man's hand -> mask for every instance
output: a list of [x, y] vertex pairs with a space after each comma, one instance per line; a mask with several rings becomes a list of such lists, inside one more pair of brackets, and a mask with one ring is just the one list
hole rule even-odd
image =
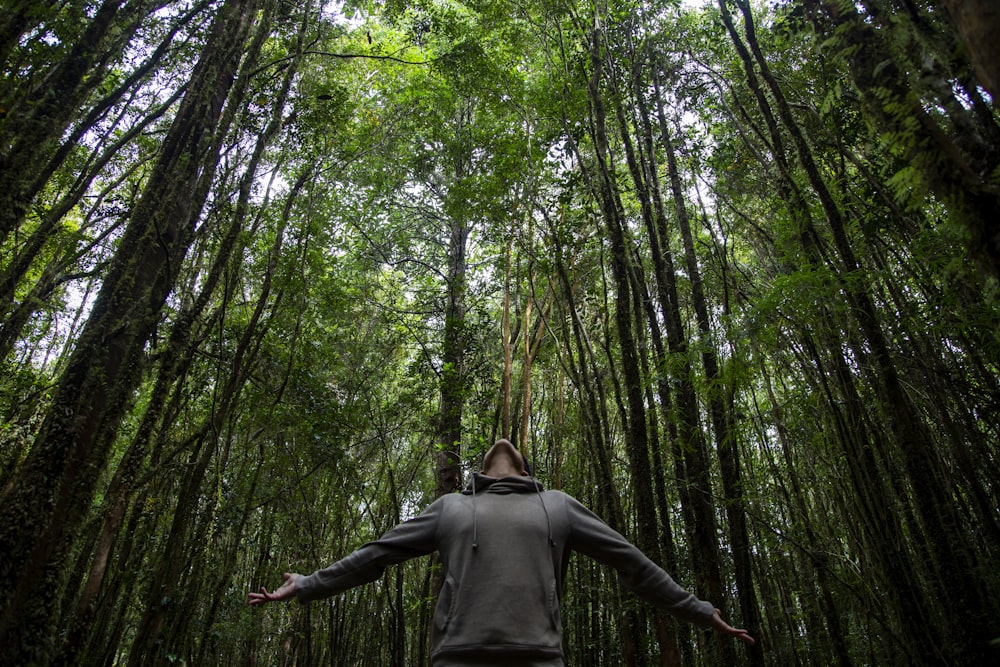
[[753, 646], [755, 642], [754, 638], [744, 629], [740, 629], [732, 627], [721, 618], [721, 613], [719, 609], [715, 609], [713, 614], [712, 625], [713, 629], [721, 633], [730, 635], [741, 640], [749, 646]]
[[259, 593], [249, 593], [248, 605], [257, 605], [269, 602], [286, 600], [291, 598], [295, 595], [297, 578], [303, 576], [295, 573], [283, 573], [284, 582], [280, 587], [269, 593], [266, 588], [262, 586]]

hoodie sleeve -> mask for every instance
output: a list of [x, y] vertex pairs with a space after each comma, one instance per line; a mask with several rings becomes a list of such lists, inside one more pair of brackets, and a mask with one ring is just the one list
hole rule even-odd
[[667, 573], [627, 540], [574, 498], [567, 495], [566, 500], [570, 528], [569, 547], [617, 570], [623, 583], [638, 596], [667, 611], [678, 618], [701, 627], [710, 627], [714, 611], [713, 604], [700, 600], [677, 584]]
[[296, 599], [302, 603], [335, 595], [345, 590], [377, 580], [388, 566], [431, 553], [438, 548], [437, 527], [445, 498], [439, 498], [419, 515], [396, 526], [374, 541], [365, 544], [346, 557], [325, 568], [298, 579], [296, 583]]

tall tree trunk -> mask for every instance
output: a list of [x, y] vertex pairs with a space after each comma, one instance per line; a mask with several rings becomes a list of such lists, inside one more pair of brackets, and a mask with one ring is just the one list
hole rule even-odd
[[[631, 278], [639, 266], [632, 266], [623, 224], [622, 206], [618, 196], [605, 127], [604, 108], [597, 84], [602, 72], [602, 63], [595, 46], [591, 47], [591, 62], [594, 74], [591, 80], [591, 98], [595, 116], [595, 137], [602, 208], [611, 243], [616, 298], [615, 319], [621, 353], [627, 404], [625, 420], [628, 425], [626, 443], [636, 500], [639, 546], [654, 560], [660, 561], [659, 537], [653, 495], [653, 481], [649, 463], [649, 449], [642, 376], [632, 319], [642, 320], [639, 286], [641, 278]], [[621, 100], [616, 100], [616, 107], [623, 145], [647, 227], [652, 228], [654, 216], [649, 186], [636, 157]], [[655, 621], [662, 649], [669, 653], [671, 644], [666, 623], [657, 609]], [[719, 647], [724, 660], [731, 663], [735, 658], [731, 644], [724, 643]], [[723, 604], [721, 593], [712, 600], [717, 604]], [[660, 662], [669, 662], [672, 656], [663, 654]], [[611, 82], [613, 93], [617, 84]]]
[[437, 483], [437, 494], [441, 496], [458, 490], [461, 485], [461, 454], [462, 418], [466, 392], [465, 387], [466, 382], [464, 365], [466, 337], [465, 331], [467, 262], [466, 258], [469, 229], [463, 220], [452, 217], [448, 245], [448, 262], [446, 282], [446, 303], [444, 317], [444, 333], [440, 379], [441, 403], [438, 428]]
[[143, 350], [178, 274], [205, 199], [196, 199], [213, 173], [218, 160], [218, 120], [235, 76], [256, 9], [256, 0], [230, 0], [221, 8], [191, 79], [189, 89], [164, 142], [161, 156], [131, 217], [91, 315], [56, 390], [52, 404], [28, 458], [16, 472], [0, 510], [0, 550], [9, 556], [0, 565], [0, 586], [7, 591], [0, 614], [0, 641], [13, 662], [43, 662], [52, 645], [48, 638], [61, 596], [64, 565], [105, 464], [119, 423], [142, 376], [144, 360]]
[[511, 307], [512, 241], [508, 241], [506, 251], [504, 291], [503, 305], [502, 326], [504, 361], [502, 381], [501, 416], [500, 437], [509, 439], [511, 435], [511, 412], [513, 361], [511, 331]]
[[[527, 298], [523, 323], [523, 361], [521, 411], [519, 437], [517, 444], [525, 455], [529, 455], [529, 429], [531, 422], [532, 396], [532, 369], [546, 331], [546, 324], [550, 308], [552, 295], [551, 290], [533, 327], [531, 322], [533, 306], [535, 302], [533, 286]], [[533, 285], [534, 281], [533, 271], [529, 267], [529, 284]]]
[[1000, 6], [990, 0], [943, 0], [943, 5], [952, 19], [974, 69], [982, 85], [992, 97], [995, 106], [1000, 105], [1000, 40], [996, 39], [1000, 31]]
[[[677, 426], [674, 417], [674, 403], [673, 394], [666, 373], [659, 371], [649, 373], [648, 377], [656, 377], [656, 396], [659, 402], [658, 406], [667, 429], [667, 443], [663, 446], [657, 430], [650, 428], [652, 458], [657, 502], [662, 530], [663, 558], [668, 571], [677, 572], [680, 563], [674, 541], [666, 490], [666, 467], [662, 455], [668, 451], [674, 451], [676, 470], [674, 477], [677, 483], [685, 479]], [[645, 308], [650, 341], [652, 345], [655, 369], [664, 369], [668, 367], [667, 355], [653, 296], [644, 291], [642, 299]], [[694, 652], [690, 641], [691, 629], [687, 623], [675, 624], [673, 631], [679, 642], [679, 654], [677, 658], [680, 664], [688, 664], [694, 661]], [[685, 513], [691, 510], [692, 501], [685, 485], [678, 483], [678, 491]], [[654, 412], [652, 398], [646, 398], [650, 405], [650, 414]], [[655, 424], [655, 418], [651, 418], [651, 424]]]
[[563, 256], [564, 250], [557, 230], [553, 224], [550, 228], [552, 240], [555, 246], [555, 267], [571, 322], [572, 338], [576, 348], [576, 355], [569, 351], [567, 363], [574, 384], [580, 393], [582, 401], [581, 409], [586, 446], [590, 453], [595, 470], [599, 504], [609, 525], [620, 532], [624, 531], [624, 514], [614, 481], [611, 463], [611, 456], [604, 427], [607, 423], [604, 394], [599, 379], [600, 374], [574, 296], [572, 282], [569, 277]]
[[[642, 206], [658, 288], [658, 295], [666, 326], [668, 343], [672, 358], [670, 371], [676, 378], [678, 393], [678, 439], [675, 446], [679, 473], [685, 473], [678, 483], [689, 486], [680, 491], [687, 532], [694, 554], [692, 559], [698, 591], [701, 596], [724, 608], [727, 596], [723, 582], [716, 532], [707, 450], [698, 417], [698, 400], [693, 383], [687, 344], [683, 328], [672, 259], [667, 244], [669, 239], [660, 197], [651, 198], [646, 192], [645, 178], [633, 155], [626, 122], [620, 117], [626, 153]], [[602, 146], [607, 146], [606, 136], [602, 140], [604, 109], [596, 83], [600, 78], [602, 60], [592, 46], [590, 59], [596, 74], [591, 76], [592, 105], [595, 110], [599, 161]], [[736, 657], [731, 642], [720, 642], [708, 646], [711, 661], [717, 658], [728, 664], [735, 663]], [[612, 207], [602, 202], [606, 217], [616, 212], [612, 199]]]

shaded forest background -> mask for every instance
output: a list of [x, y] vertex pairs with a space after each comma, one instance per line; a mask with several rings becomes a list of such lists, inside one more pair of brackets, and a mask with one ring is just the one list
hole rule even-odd
[[996, 659], [1000, 634], [1000, 318], [1000, 122], [1000, 11], [988, 0], [835, 0], [676, 2], [533, 0], [329, 2], [274, 0], [7, 0], [0, 15], [0, 660], [5, 665], [267, 664], [402, 666], [426, 664], [434, 563], [415, 560], [329, 603], [248, 608], [246, 591], [328, 564], [460, 484], [495, 438], [508, 435], [527, 453], [543, 483], [578, 496], [690, 588], [761, 640], [752, 651], [679, 624], [621, 591], [613, 574], [585, 559], [573, 559], [563, 605], [568, 665], [981, 665]]

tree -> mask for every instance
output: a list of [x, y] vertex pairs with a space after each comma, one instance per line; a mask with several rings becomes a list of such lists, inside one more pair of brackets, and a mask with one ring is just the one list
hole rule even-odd
[[153, 331], [192, 236], [218, 156], [217, 123], [236, 71], [256, 8], [254, 3], [232, 1], [219, 14], [156, 165], [126, 229], [99, 296], [57, 390], [34, 447], [4, 492], [4, 511], [0, 519], [0, 543], [7, 554], [0, 578], [11, 593], [0, 613], [0, 635], [12, 660], [38, 661], [51, 646], [38, 638], [50, 632], [62, 586], [62, 573], [94, 490], [94, 482], [104, 470], [113, 436], [128, 407], [130, 393], [142, 377], [142, 350]]

